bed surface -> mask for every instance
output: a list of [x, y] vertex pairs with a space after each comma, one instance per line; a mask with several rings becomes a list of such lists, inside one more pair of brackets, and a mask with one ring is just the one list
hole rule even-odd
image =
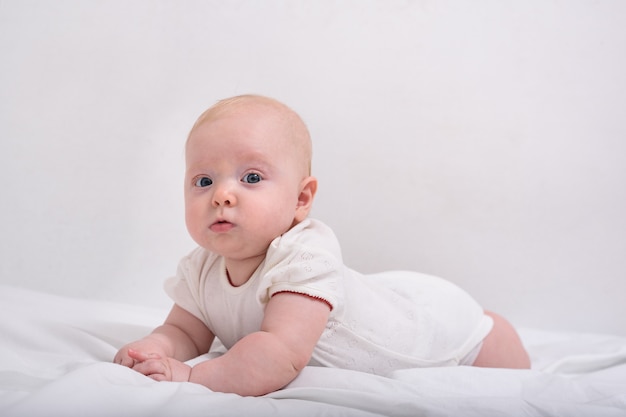
[[2, 337], [0, 348], [0, 417], [19, 416], [92, 416], [295, 416], [321, 415], [328, 416], [414, 416], [418, 415], [447, 416], [626, 416], [626, 338], [611, 335], [518, 329], [534, 363], [532, 370], [511, 370], [459, 367], [405, 370], [386, 378], [346, 370], [308, 367], [286, 389], [258, 398], [244, 398], [231, 394], [215, 393], [199, 385], [187, 383], [156, 382], [129, 369], [109, 363], [120, 345], [144, 335], [163, 320], [168, 311], [152, 308], [101, 301], [67, 298], [20, 288], [0, 285], [0, 330]]

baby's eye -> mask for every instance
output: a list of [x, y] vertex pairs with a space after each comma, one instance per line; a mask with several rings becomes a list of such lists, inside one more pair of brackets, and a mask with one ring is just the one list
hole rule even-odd
[[260, 182], [262, 179], [260, 175], [256, 173], [248, 173], [250, 174], [246, 174], [242, 179], [242, 182], [254, 184]]
[[197, 178], [194, 185], [197, 187], [207, 187], [213, 184], [213, 180], [207, 177], [199, 177], [201, 178]]

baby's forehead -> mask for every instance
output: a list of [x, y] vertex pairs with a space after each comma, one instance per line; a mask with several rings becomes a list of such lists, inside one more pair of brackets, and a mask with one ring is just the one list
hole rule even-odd
[[[263, 107], [241, 107], [229, 109], [215, 114], [208, 114], [204, 117], [200, 118], [191, 131], [189, 139], [193, 137], [200, 140], [208, 134], [215, 139], [228, 142], [235, 137], [253, 142], [255, 138], [263, 138], [263, 142], [274, 143], [278, 146], [288, 146], [297, 143], [298, 139], [290, 122], [284, 115]], [[208, 133], [220, 131], [219, 136], [213, 137], [214, 133]]]
[[201, 126], [207, 126], [213, 123], [231, 123], [235, 126], [239, 123], [250, 123], [250, 127], [258, 122], [268, 127], [275, 128], [282, 132], [279, 136], [273, 138], [283, 142], [282, 146], [294, 146], [295, 158], [302, 158], [302, 163], [310, 169], [312, 150], [310, 135], [306, 126], [298, 114], [290, 108], [277, 100], [262, 96], [245, 95], [223, 100], [209, 108], [200, 116], [194, 125], [188, 139], [194, 136], [194, 132]]
[[308, 136], [308, 130], [297, 114], [287, 107], [280, 103], [269, 100], [257, 99], [251, 99], [224, 103], [220, 102], [203, 113], [195, 123], [191, 133], [201, 126], [209, 126], [213, 124], [224, 124], [242, 128], [257, 128], [271, 129], [281, 133], [278, 137], [274, 136], [273, 139], [281, 139], [296, 144], [302, 141], [306, 142], [310, 140]]

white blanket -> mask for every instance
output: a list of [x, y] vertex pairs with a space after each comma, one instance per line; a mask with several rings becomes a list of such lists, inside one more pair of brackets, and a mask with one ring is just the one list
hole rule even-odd
[[306, 367], [299, 377], [283, 390], [258, 398], [245, 398], [230, 394], [215, 393], [202, 386], [190, 383], [156, 382], [129, 369], [109, 363], [120, 346], [147, 333], [165, 317], [167, 311], [117, 303], [65, 298], [13, 287], [0, 286], [0, 416], [50, 417], [197, 416], [422, 416], [558, 416], [626, 416], [626, 338], [607, 335], [566, 333], [525, 329], [519, 330], [533, 361], [533, 370], [510, 370], [461, 367], [404, 370], [386, 378], [347, 370]]

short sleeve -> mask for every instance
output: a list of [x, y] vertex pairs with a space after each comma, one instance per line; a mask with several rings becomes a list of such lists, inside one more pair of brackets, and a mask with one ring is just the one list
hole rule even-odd
[[260, 296], [270, 298], [275, 294], [281, 292], [293, 292], [320, 299], [328, 303], [333, 310], [343, 301], [342, 284], [343, 268], [340, 249], [333, 232], [326, 226], [321, 223], [310, 220], [305, 220], [281, 237], [273, 241], [268, 250], [264, 269], [262, 273], [264, 285], [259, 288], [262, 292]]

